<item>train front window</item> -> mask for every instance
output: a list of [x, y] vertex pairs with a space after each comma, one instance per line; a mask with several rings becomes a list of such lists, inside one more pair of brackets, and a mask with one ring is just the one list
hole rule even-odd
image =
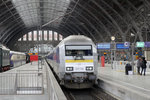
[[66, 51], [65, 49], [66, 55], [67, 56], [92, 56], [92, 46], [88, 45], [90, 46], [85, 46], [79, 45], [81, 46], [66, 46]]

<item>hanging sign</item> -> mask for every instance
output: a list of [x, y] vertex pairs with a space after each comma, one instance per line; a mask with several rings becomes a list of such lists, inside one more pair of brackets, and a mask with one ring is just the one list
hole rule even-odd
[[124, 43], [117, 43], [116, 46], [117, 49], [129, 49], [129, 44], [128, 46], [126, 45], [125, 47]]
[[110, 49], [110, 43], [98, 43], [97, 45], [97, 49]]
[[145, 47], [148, 48], [150, 47], [150, 42], [145, 42]]
[[144, 47], [144, 42], [136, 42], [136, 47]]

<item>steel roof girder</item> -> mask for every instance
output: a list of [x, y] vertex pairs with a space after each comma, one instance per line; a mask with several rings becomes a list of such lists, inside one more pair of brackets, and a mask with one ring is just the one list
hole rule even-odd
[[[99, 23], [99, 21], [93, 13], [88, 11], [86, 8], [78, 3], [78, 6], [85, 10], [87, 12], [93, 17], [95, 17], [93, 18], [98, 20], [94, 22], [98, 23], [96, 22], [98, 21]], [[105, 30], [106, 31], [109, 36], [110, 34], [111, 33]], [[100, 35], [98, 34], [100, 32], [96, 31], [99, 32], [96, 34]], [[104, 26], [101, 22], [100, 23]], [[74, 0], [72, 1], [76, 2]], [[97, 30], [96, 27], [95, 29]], [[75, 11], [74, 10], [74, 12], [75, 12]], [[87, 15], [88, 15], [88, 14], [87, 13]], [[89, 17], [90, 17], [90, 16], [89, 15]], [[90, 21], [89, 20], [89, 22], [90, 22]], [[95, 26], [94, 25], [94, 27], [95, 27]], [[106, 27], [105, 28], [106, 30]], [[100, 36], [100, 37], [101, 37], [102, 36]]]
[[[15, 35], [11, 33], [14, 33], [16, 31], [14, 30], [21, 30], [23, 29], [19, 29], [22, 27], [18, 27], [14, 29], [12, 29], [15, 31], [12, 31], [11, 30], [7, 31], [10, 33], [9, 34], [6, 33], [0, 37], [0, 40], [4, 39], [3, 40], [3, 41], [8, 40], [10, 40], [8, 38], [12, 37], [9, 35]], [[12, 32], [10, 32], [9, 32], [9, 31], [10, 31]], [[21, 25], [20, 24], [20, 26], [21, 26]], [[15, 27], [16, 27], [16, 26], [15, 25]]]
[[117, 28], [119, 31], [120, 36], [122, 37], [123, 41], [126, 41], [126, 39], [120, 27], [117, 23], [109, 14], [102, 6], [97, 4], [95, 1], [95, 0], [90, 1], [92, 2], [98, 7], [106, 14], [108, 18], [110, 18], [113, 23]]
[[[135, 28], [137, 31], [138, 33], [139, 29], [139, 28], [136, 24], [134, 20], [130, 14], [119, 4], [117, 0], [113, 0], [115, 4], [116, 3], [122, 11], [126, 12], [126, 14], [130, 19], [132, 24]], [[142, 41], [144, 40], [141, 38], [139, 39]], [[140, 36], [138, 37], [141, 37], [141, 35], [137, 34]]]

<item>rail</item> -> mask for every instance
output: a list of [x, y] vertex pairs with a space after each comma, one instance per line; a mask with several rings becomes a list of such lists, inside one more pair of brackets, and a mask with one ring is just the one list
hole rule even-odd
[[47, 87], [48, 91], [49, 100], [67, 100], [67, 99], [59, 85], [54, 76], [51, 70], [45, 60], [44, 62], [46, 70]]

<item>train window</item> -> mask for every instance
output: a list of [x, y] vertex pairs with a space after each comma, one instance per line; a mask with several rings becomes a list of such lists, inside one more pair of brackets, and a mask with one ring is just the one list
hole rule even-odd
[[91, 50], [92, 46], [90, 45], [86, 46], [82, 45], [74, 46], [76, 45], [71, 46], [67, 45], [66, 48], [66, 50]]
[[82, 56], [80, 55], [85, 56], [92, 56], [92, 48], [91, 47], [93, 46], [66, 46], [66, 50], [65, 53], [66, 51], [66, 56]]

